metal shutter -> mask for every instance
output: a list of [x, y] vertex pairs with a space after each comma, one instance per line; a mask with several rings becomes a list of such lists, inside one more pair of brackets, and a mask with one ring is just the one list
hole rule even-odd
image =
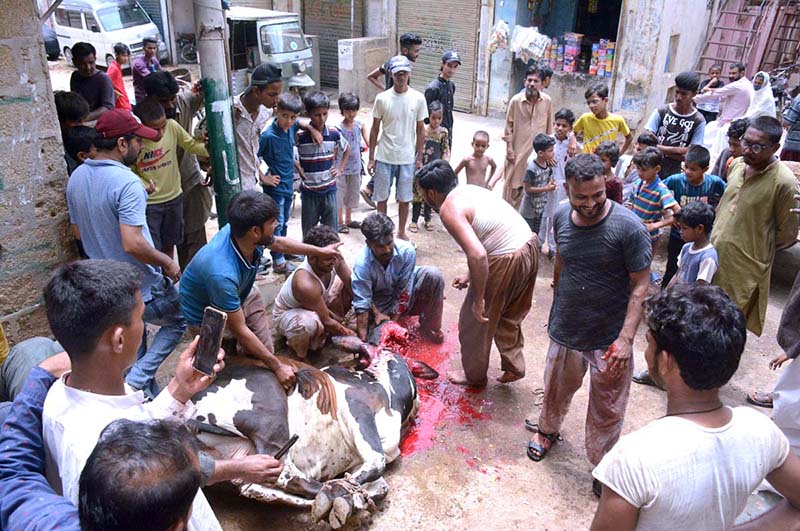
[[138, 0], [138, 2], [144, 10], [150, 17], [158, 29], [164, 41], [166, 42], [170, 41], [165, 32], [163, 21], [163, 16], [161, 8], [161, 0]]
[[471, 112], [474, 98], [480, 13], [480, 0], [442, 0], [432, 3], [428, 0], [398, 0], [398, 39], [401, 34], [409, 32], [419, 34], [423, 41], [421, 53], [413, 67], [410, 86], [422, 92], [430, 81], [438, 76], [442, 53], [447, 50], [453, 49], [459, 52], [462, 62], [453, 80], [456, 86], [455, 109], [460, 111]]
[[339, 73], [338, 58], [338, 40], [363, 37], [364, 0], [316, 0], [304, 2], [303, 10], [304, 24], [303, 29], [306, 34], [319, 36], [320, 82], [325, 85], [337, 86]]
[[230, 4], [233, 6], [237, 6], [254, 8], [265, 9], [273, 9], [273, 0], [231, 0]]

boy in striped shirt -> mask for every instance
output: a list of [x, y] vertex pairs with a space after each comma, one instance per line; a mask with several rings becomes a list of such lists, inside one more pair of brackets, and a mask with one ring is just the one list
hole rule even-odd
[[[634, 183], [634, 189], [632, 195], [632, 209], [643, 222], [649, 233], [654, 247], [659, 238], [661, 228], [672, 225], [674, 215], [681, 210], [672, 193], [661, 180], [658, 175], [661, 169], [662, 155], [659, 149], [653, 147], [649, 147], [634, 155], [633, 162], [640, 178]], [[657, 284], [661, 281], [659, 275], [651, 270], [651, 283]]]
[[330, 106], [329, 98], [320, 90], [306, 96], [303, 102], [313, 127], [322, 133], [323, 140], [321, 144], [315, 143], [312, 136], [306, 131], [299, 134], [296, 144], [302, 170], [301, 177], [301, 198], [302, 202], [301, 221], [303, 237], [318, 223], [329, 226], [338, 232], [338, 209], [336, 191], [337, 177], [343, 173], [350, 154], [350, 148], [347, 141], [336, 127], [328, 128], [326, 122]]

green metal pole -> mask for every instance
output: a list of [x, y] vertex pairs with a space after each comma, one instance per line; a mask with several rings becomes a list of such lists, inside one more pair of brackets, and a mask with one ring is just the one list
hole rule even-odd
[[241, 183], [238, 162], [232, 110], [232, 101], [229, 90], [225, 38], [225, 14], [221, 7], [221, 0], [195, 0], [194, 4], [198, 54], [201, 74], [209, 141], [209, 147], [219, 228], [227, 223], [226, 210], [230, 199], [241, 190]]
[[222, 83], [214, 79], [204, 78], [202, 82], [208, 131], [210, 157], [211, 161], [215, 199], [219, 228], [223, 227], [227, 222], [226, 212], [229, 201], [237, 193], [241, 191], [241, 184], [234, 130], [231, 101], [226, 80]]

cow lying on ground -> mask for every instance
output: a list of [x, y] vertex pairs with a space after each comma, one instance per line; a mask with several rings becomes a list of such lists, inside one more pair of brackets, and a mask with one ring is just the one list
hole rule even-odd
[[[290, 433], [300, 437], [284, 459], [284, 469], [275, 487], [252, 484], [236, 484], [241, 495], [258, 500], [312, 508], [314, 520], [328, 519], [333, 528], [340, 527], [354, 511], [367, 508], [387, 494], [388, 486], [382, 476], [386, 465], [398, 457], [402, 428], [415, 414], [418, 404], [417, 389], [414, 375], [403, 357], [388, 350], [381, 350], [367, 369], [357, 370], [334, 366], [318, 369], [297, 363], [297, 385], [288, 397], [288, 411], [284, 411], [280, 400], [270, 399], [285, 392], [264, 368], [251, 365], [231, 365], [222, 372], [208, 389], [194, 398], [197, 409], [194, 417], [200, 424], [200, 437], [214, 457], [230, 459], [254, 453], [265, 453], [266, 442], [270, 441], [271, 421], [277, 415], [288, 415]], [[415, 371], [422, 378], [434, 378], [438, 375], [430, 367], [415, 365]]]

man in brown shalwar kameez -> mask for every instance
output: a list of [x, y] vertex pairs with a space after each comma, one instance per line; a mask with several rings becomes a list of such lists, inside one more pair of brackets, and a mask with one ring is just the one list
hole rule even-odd
[[458, 289], [469, 288], [459, 316], [459, 334], [463, 370], [447, 375], [450, 381], [459, 385], [486, 386], [492, 340], [500, 351], [502, 375], [496, 379], [501, 383], [509, 383], [525, 376], [525, 366], [522, 350], [524, 342], [521, 326], [531, 307], [538, 260], [538, 241], [522, 217], [504, 201], [487, 189], [472, 185], [457, 186], [457, 178], [447, 161], [437, 160], [426, 165], [417, 174], [419, 187], [426, 202], [438, 212], [445, 227], [465, 252], [468, 262], [469, 272], [456, 278], [452, 285]]
[[[772, 266], [776, 251], [791, 246], [798, 240], [798, 218], [790, 211], [797, 206], [797, 182], [791, 170], [776, 157], [782, 132], [780, 122], [772, 117], [763, 116], [751, 121], [742, 139], [743, 156], [732, 163], [728, 173], [728, 184], [718, 206], [711, 241], [718, 253], [719, 267], [714, 280], [743, 311], [747, 320], [747, 329], [757, 335], [761, 335], [766, 314]], [[771, 393], [753, 392], [748, 395], [748, 401], [763, 407], [772, 407]]]
[[553, 133], [553, 114], [550, 96], [541, 91], [541, 78], [538, 68], [532, 65], [526, 70], [525, 90], [515, 95], [510, 99], [507, 110], [505, 130], [503, 138], [507, 144], [507, 150], [504, 171], [504, 183], [503, 198], [517, 210], [523, 197], [523, 179], [533, 147], [533, 140], [536, 134], [542, 133], [550, 135]]

